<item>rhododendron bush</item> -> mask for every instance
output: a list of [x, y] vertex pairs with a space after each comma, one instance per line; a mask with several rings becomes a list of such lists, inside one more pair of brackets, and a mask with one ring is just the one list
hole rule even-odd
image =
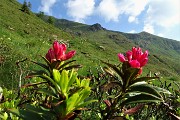
[[53, 44], [53, 49], [51, 48], [49, 49], [47, 54], [46, 55], [46, 59], [51, 63], [55, 61], [64, 61], [69, 59], [75, 55], [76, 51], [74, 51], [74, 50], [67, 53], [68, 54], [65, 53], [67, 48], [65, 44], [59, 44], [58, 41], [55, 41]]
[[[44, 56], [41, 56], [45, 63], [42, 63], [31, 60], [32, 64], [40, 66], [42, 69], [33, 71], [26, 76], [29, 81], [28, 83], [21, 85], [17, 92], [12, 91], [4, 88], [0, 90], [0, 119], [28, 119], [39, 120], [43, 119], [54, 120], [54, 119], [61, 120], [71, 120], [76, 118], [82, 119], [83, 115], [86, 119], [104, 119], [102, 120], [113, 119], [120, 119], [128, 115], [132, 115], [144, 107], [146, 103], [164, 103], [164, 95], [168, 94], [169, 95], [171, 94], [168, 90], [149, 84], [149, 81], [151, 80], [160, 79], [157, 77], [142, 77], [143, 67], [147, 64], [148, 60], [148, 51], [143, 52], [140, 47], [133, 47], [132, 50], [127, 51], [125, 55], [121, 53], [118, 53], [119, 62], [118, 60], [117, 63], [123, 63], [119, 65], [110, 64], [110, 62], [102, 61], [104, 67], [99, 67], [102, 69], [98, 71], [96, 76], [90, 69], [88, 77], [79, 77], [78, 73], [78, 69], [80, 69], [82, 65], [76, 65], [74, 60], [70, 60], [75, 54], [76, 56], [76, 51], [74, 50], [67, 52], [67, 48], [66, 44], [60, 43], [58, 41], [54, 41], [52, 46]], [[90, 118], [88, 118], [88, 114], [93, 116]], [[132, 105], [136, 106], [126, 108]]]
[[139, 69], [139, 74], [143, 73], [142, 72], [142, 67], [146, 65], [148, 60], [148, 52], [147, 50], [143, 53], [140, 47], [136, 48], [137, 47], [133, 47], [132, 50], [133, 51], [127, 51], [126, 53], [126, 57], [128, 58], [125, 58], [123, 54], [119, 53], [118, 56], [120, 61], [123, 62], [128, 61], [128, 63], [129, 63], [131, 67], [135, 68], [139, 68], [140, 70]]

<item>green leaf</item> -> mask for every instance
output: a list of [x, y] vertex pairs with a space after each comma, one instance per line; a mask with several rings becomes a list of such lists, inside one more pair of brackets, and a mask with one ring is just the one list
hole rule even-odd
[[43, 84], [48, 83], [47, 81], [42, 81], [44, 82], [38, 82], [26, 84], [20, 87], [23, 88], [30, 87], [31, 86], [35, 86]]
[[57, 69], [61, 66], [59, 65], [65, 61], [60, 61], [59, 60], [52, 62], [50, 65], [51, 69]]
[[[118, 73], [111, 68], [109, 67], [104, 66], [106, 67], [103, 67], [103, 70], [108, 74], [113, 77], [115, 78], [113, 79], [117, 79], [122, 82], [120, 83], [123, 84], [121, 78], [121, 76], [117, 74]], [[118, 69], [118, 68], [117, 67], [117, 69]]]
[[114, 81], [110, 82], [106, 84], [102, 85], [102, 90], [106, 92], [107, 91], [110, 89], [115, 88], [115, 87], [119, 89], [118, 91], [121, 91], [122, 87], [122, 84], [119, 82]]
[[38, 92], [43, 93], [49, 96], [52, 96], [56, 98], [58, 97], [57, 94], [56, 94], [53, 92], [49, 90], [45, 89], [38, 89]]
[[77, 109], [80, 108], [87, 106], [89, 104], [90, 104], [94, 102], [98, 102], [98, 100], [91, 100], [84, 102], [80, 104], [76, 107]]
[[62, 68], [71, 63], [76, 61], [77, 60], [73, 60], [69, 61], [61, 65], [58, 70]]
[[77, 72], [76, 72], [72, 69], [70, 74], [68, 86], [68, 92], [71, 86], [75, 81], [77, 77]]
[[150, 94], [146, 94], [142, 93], [144, 94], [139, 94], [128, 98], [121, 103], [122, 106], [126, 104], [138, 103], [147, 102], [162, 102], [163, 100], [162, 99]]
[[85, 100], [87, 97], [88, 99], [88, 97], [90, 93], [91, 92], [90, 87], [86, 87], [86, 88], [81, 91], [80, 90], [78, 101], [77, 99], [77, 104], [79, 104]]
[[39, 114], [32, 111], [24, 110], [20, 110], [20, 113], [23, 119], [26, 120], [44, 120], [43, 117]]
[[64, 70], [63, 70], [61, 74], [60, 81], [60, 83], [59, 83], [63, 94], [67, 97], [67, 94], [66, 96], [67, 92], [67, 89], [69, 81], [68, 74], [68, 72]]
[[59, 85], [52, 79], [48, 76], [46, 75], [41, 75], [43, 76], [38, 76], [40, 77], [48, 81], [49, 81], [55, 86], [56, 90], [56, 91], [60, 92], [60, 90], [61, 90]]
[[154, 85], [154, 90], [155, 88], [158, 92], [168, 94], [173, 94], [171, 92], [165, 89], [155, 86]]
[[131, 81], [131, 85], [138, 82], [146, 81], [156, 79], [160, 77], [140, 77], [142, 78], [137, 78], [133, 81]]
[[[67, 109], [66, 110], [67, 106], [67, 105], [65, 101], [61, 102], [60, 104], [56, 104], [58, 105], [54, 107], [54, 111], [55, 113], [59, 113], [59, 115], [64, 116], [66, 115]], [[57, 102], [56, 101], [56, 103], [57, 103]]]
[[128, 61], [124, 62], [123, 61], [122, 67], [122, 71], [124, 75], [126, 71], [126, 70], [131, 67], [129, 63], [128, 62]]
[[49, 67], [51, 63], [43, 56], [41, 56], [47, 64]]
[[23, 116], [23, 119], [28, 120], [33, 120], [31, 119], [36, 120], [41, 120], [48, 119], [52, 119], [54, 115], [55, 114], [48, 109], [46, 109], [40, 106], [36, 106], [28, 104], [26, 105], [25, 106], [26, 109], [24, 110], [20, 110], [20, 115]]
[[107, 98], [110, 98], [115, 99], [116, 95], [111, 95], [107, 96]]
[[[32, 120], [43, 120], [44, 118], [42, 116], [42, 112], [36, 111], [38, 109], [34, 108], [30, 108], [33, 110], [28, 110], [29, 108], [25, 110], [12, 109], [8, 109], [8, 113], [9, 112], [15, 115], [16, 115], [22, 119], [30, 120], [34, 119]], [[30, 105], [25, 105], [28, 106]]]
[[90, 79], [83, 79], [81, 82], [81, 87], [89, 87]]
[[[60, 85], [62, 81], [59, 80], [61, 79], [61, 75], [58, 70], [55, 69], [53, 69], [53, 77], [55, 81], [58, 85]], [[60, 86], [61, 87], [61, 86]], [[62, 89], [62, 88], [61, 89]]]
[[154, 90], [154, 86], [147, 84], [135, 84], [131, 86], [130, 86], [128, 90], [127, 89], [127, 93], [134, 92], [138, 92], [148, 94], [150, 94], [160, 98], [162, 98], [162, 97], [158, 92], [155, 88]]
[[139, 70], [141, 69], [135, 68], [129, 68], [128, 71], [129, 73], [130, 71], [131, 75], [129, 79], [132, 81], [133, 79], [134, 81], [135, 77], [136, 79], [139, 73]]
[[0, 114], [0, 118], [3, 120], [7, 120], [8, 118], [8, 114], [5, 112], [2, 113], [4, 114]]
[[73, 87], [71, 88], [70, 89], [70, 90], [68, 94], [68, 96], [71, 96], [77, 92], [83, 89], [82, 87]]
[[2, 87], [0, 87], [0, 93], [4, 92], [3, 91]]
[[33, 61], [30, 61], [42, 67], [42, 68], [46, 68], [44, 69], [49, 70], [49, 67], [45, 64]]
[[66, 107], [67, 111], [66, 109], [67, 113], [67, 114], [71, 112], [75, 109], [76, 104], [79, 97], [79, 93], [78, 92], [72, 95], [72, 96], [68, 98], [66, 102], [67, 104], [67, 109]]
[[70, 65], [72, 66], [65, 67], [64, 70], [70, 70], [74, 68], [81, 68], [83, 66], [81, 65]]
[[28, 77], [27, 75], [26, 78], [31, 77], [37, 77], [44, 74], [48, 75], [48, 73], [46, 71], [42, 70], [37, 70], [39, 71], [35, 71], [29, 74], [28, 73]]
[[111, 76], [115, 76], [115, 72], [110, 68], [105, 66], [104, 68], [103, 66], [103, 70]]
[[7, 111], [14, 114], [15, 115], [19, 116], [20, 118], [20, 113], [19, 109], [13, 108], [12, 109], [8, 109]]
[[40, 106], [30, 105], [32, 104], [27, 104], [24, 106], [27, 110], [38, 113], [49, 112], [49, 110], [44, 108]]
[[123, 81], [125, 85], [125, 87], [128, 87], [130, 85], [131, 81], [132, 81], [137, 77], [139, 70], [138, 68], [129, 68], [125, 70], [124, 76], [123, 79], [124, 77]]
[[122, 79], [123, 75], [124, 74], [122, 74], [120, 69], [116, 66], [112, 64], [102, 61], [104, 63], [114, 70], [119, 76], [121, 76]]
[[81, 87], [80, 79], [78, 78], [76, 78], [76, 82], [78, 87]]

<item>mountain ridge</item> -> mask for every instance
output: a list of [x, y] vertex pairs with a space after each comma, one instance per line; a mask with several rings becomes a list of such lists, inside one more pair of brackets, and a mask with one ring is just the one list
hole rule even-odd
[[[180, 52], [180, 42], [176, 40], [162, 37], [143, 31], [138, 33], [126, 33], [118, 31], [109, 30], [101, 26], [102, 25], [98, 23], [92, 24], [94, 25], [89, 25], [76, 22], [71, 21], [64, 19], [56, 19], [55, 22], [55, 26], [59, 28], [59, 24], [61, 29], [62, 28], [65, 29], [66, 32], [66, 29], [70, 29], [76, 31], [76, 32], [80, 30], [81, 32], [84, 31], [82, 32], [87, 32], [89, 30], [95, 32], [99, 30], [104, 30], [116, 33], [119, 33], [123, 35], [128, 39], [130, 40], [137, 41], [138, 39], [151, 40], [158, 40], [160, 39], [166, 41], [173, 42], [171, 41], [175, 42], [174, 47], [175, 45], [174, 50], [177, 50], [175, 51]], [[61, 22], [62, 21], [64, 22]]]
[[61, 27], [65, 28], [64, 27], [64, 26], [69, 28], [71, 28], [71, 26], [69, 26], [74, 24], [73, 29], [75, 26], [78, 30], [78, 25], [89, 26], [90, 27], [98, 24], [100, 27], [104, 29], [109, 31], [122, 33], [129, 34], [144, 34], [151, 35], [162, 38], [171, 40], [178, 41], [178, 40], [173, 39], [160, 36], [149, 33], [145, 31], [142, 31], [138, 33], [129, 33], [113, 30], [112, 30], [105, 28], [99, 23], [95, 23], [91, 25], [88, 24], [75, 22], [71, 20], [63, 19], [55, 18], [56, 20], [55, 24], [56, 24], [55, 26], [58, 26], [56, 25], [58, 24], [65, 25]]

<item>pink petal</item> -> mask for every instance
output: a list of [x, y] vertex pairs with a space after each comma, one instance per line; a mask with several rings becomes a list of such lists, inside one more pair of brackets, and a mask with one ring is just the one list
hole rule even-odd
[[143, 54], [141, 58], [144, 59], [142, 58], [147, 58], [148, 56], [148, 51], [146, 50]]
[[47, 52], [46, 56], [45, 56], [48, 61], [51, 62], [51, 59], [49, 54]]
[[118, 56], [119, 60], [122, 62], [126, 61], [126, 60], [123, 54], [119, 53]]
[[60, 59], [64, 56], [65, 56], [66, 49], [66, 45], [64, 44], [60, 44], [59, 47], [59, 53], [57, 57], [58, 61]]
[[140, 64], [141, 64], [140, 67], [142, 67], [146, 65], [148, 61], [148, 58], [146, 58], [142, 60]]
[[130, 61], [132, 60], [132, 51], [127, 51], [126, 54], [126, 56], [129, 62]]
[[134, 47], [132, 49], [132, 59], [136, 59], [136, 55], [137, 49], [138, 48]]
[[60, 49], [59, 46], [60, 46], [58, 42], [59, 41], [55, 41], [53, 44], [54, 53], [56, 57], [57, 58], [59, 54]]
[[140, 68], [140, 63], [136, 60], [132, 60], [130, 61], [129, 62], [130, 66], [134, 68]]
[[67, 47], [66, 44], [60, 44], [61, 49], [64, 51], [66, 51]]
[[56, 60], [53, 49], [51, 47], [48, 51], [48, 52], [45, 57], [46, 57], [46, 58], [50, 63], [54, 61], [56, 61]]
[[51, 47], [48, 52], [49, 56], [50, 56], [50, 60], [51, 62], [56, 60], [55, 56], [54, 51]]
[[143, 53], [140, 47], [138, 47], [136, 53], [135, 57], [136, 55], [135, 59], [139, 61], [141, 60], [141, 55], [142, 57]]
[[76, 53], [76, 51], [71, 51], [69, 52], [64, 56], [60, 59], [64, 60], [67, 60], [73, 57]]

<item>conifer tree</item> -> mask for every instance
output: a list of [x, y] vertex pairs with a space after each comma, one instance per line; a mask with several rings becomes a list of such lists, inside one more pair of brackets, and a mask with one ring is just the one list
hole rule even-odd
[[30, 2], [27, 3], [29, 4], [27, 4], [26, 0], [25, 0], [21, 8], [21, 11], [26, 12], [24, 13], [30, 14], [30, 10], [32, 6]]
[[31, 10], [32, 4], [29, 2], [28, 1], [28, 5], [27, 5], [29, 9], [30, 10]]
[[54, 18], [51, 16], [49, 16], [47, 22], [51, 24], [54, 24]]
[[36, 15], [40, 18], [44, 18], [44, 12], [41, 11]]

